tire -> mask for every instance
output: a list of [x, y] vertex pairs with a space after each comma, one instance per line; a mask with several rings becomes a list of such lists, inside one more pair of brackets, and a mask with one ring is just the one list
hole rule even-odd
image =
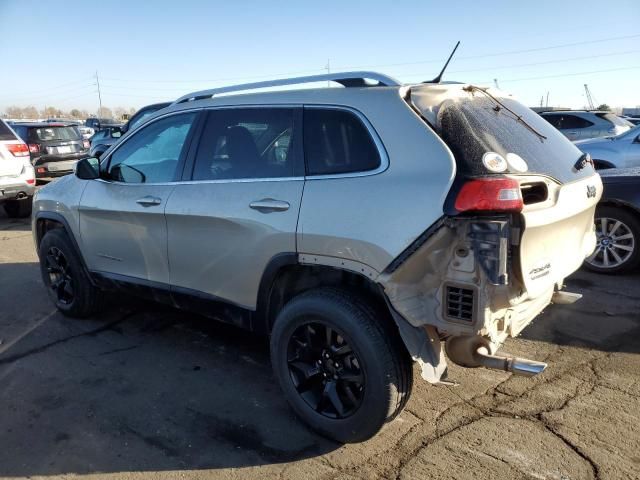
[[[289, 403], [298, 416], [313, 429], [322, 435], [343, 443], [361, 442], [372, 437], [388, 422], [401, 412], [409, 398], [412, 386], [412, 361], [401, 341], [393, 320], [380, 317], [368, 302], [358, 295], [335, 288], [319, 288], [304, 293], [291, 300], [278, 315], [271, 336], [271, 360], [275, 375]], [[331, 346], [327, 347], [327, 338], [331, 338]], [[326, 357], [330, 351], [332, 358]]]
[[20, 200], [10, 200], [5, 202], [3, 206], [6, 213], [8, 217], [13, 218], [26, 218], [31, 216], [32, 210], [32, 197], [28, 197], [28, 198]]
[[40, 268], [43, 282], [51, 299], [59, 311], [66, 316], [77, 318], [85, 318], [101, 309], [103, 294], [97, 287], [93, 286], [78, 256], [77, 252], [67, 234], [63, 229], [54, 229], [47, 232], [41, 242], [39, 248]]
[[[596, 232], [598, 236], [598, 244], [593, 254], [585, 260], [585, 268], [598, 273], [613, 274], [628, 272], [637, 268], [640, 263], [640, 218], [627, 209], [606, 205], [597, 208], [595, 218]], [[608, 266], [604, 260], [607, 256]]]

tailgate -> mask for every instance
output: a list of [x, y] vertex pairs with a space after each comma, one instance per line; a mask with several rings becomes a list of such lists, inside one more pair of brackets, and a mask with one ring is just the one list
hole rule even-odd
[[0, 177], [14, 177], [19, 176], [25, 163], [24, 157], [16, 157], [10, 152], [6, 148], [4, 144], [0, 140]]
[[592, 253], [596, 245], [596, 237], [594, 229], [594, 214], [596, 205], [602, 194], [602, 183], [598, 173], [572, 183], [562, 185], [550, 183], [549, 197], [546, 202], [528, 206], [523, 210], [524, 226], [520, 242], [520, 271], [522, 280], [530, 298], [535, 298], [546, 292], [580, 267], [586, 257]]

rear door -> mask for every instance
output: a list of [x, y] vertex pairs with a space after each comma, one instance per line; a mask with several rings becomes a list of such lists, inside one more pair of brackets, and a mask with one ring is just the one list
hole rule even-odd
[[209, 112], [188, 180], [177, 185], [166, 205], [170, 275], [175, 300], [185, 299], [181, 294], [204, 294], [250, 309], [255, 309], [260, 281], [271, 260], [281, 254], [296, 253], [296, 228], [304, 182], [301, 143], [300, 108], [274, 106], [215, 109]]
[[140, 282], [153, 286], [168, 286], [169, 280], [167, 257], [167, 232], [164, 210], [168, 199], [182, 173], [184, 163], [199, 114], [194, 111], [172, 114], [159, 118], [124, 141], [102, 162], [106, 172], [104, 178], [88, 182], [80, 204], [80, 228], [85, 259], [90, 269], [124, 281]]

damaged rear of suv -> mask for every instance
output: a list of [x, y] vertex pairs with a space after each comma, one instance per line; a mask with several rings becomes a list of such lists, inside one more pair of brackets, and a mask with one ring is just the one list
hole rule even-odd
[[[443, 207], [444, 215], [402, 255], [394, 260], [379, 279], [396, 314], [414, 327], [423, 328], [432, 346], [444, 341], [448, 359], [463, 366], [500, 369], [527, 376], [538, 374], [547, 366], [541, 362], [495, 355], [505, 338], [517, 336], [550, 302], [573, 303], [580, 296], [561, 291], [565, 277], [577, 270], [596, 245], [591, 223], [595, 206], [601, 195], [602, 185], [590, 159], [541, 121], [535, 113], [501, 92], [471, 85], [449, 84], [412, 87], [405, 90], [404, 98], [412, 108], [446, 143], [456, 160], [456, 176]], [[423, 378], [431, 382], [438, 382], [445, 370], [443, 353], [436, 348], [423, 359]]]
[[[571, 303], [579, 296], [562, 291], [563, 282], [596, 247], [592, 217], [603, 188], [590, 160], [542, 118], [503, 92], [471, 85], [430, 83], [407, 86], [376, 72], [352, 72], [225, 87], [185, 95], [132, 131], [99, 159], [80, 160], [74, 177], [66, 177], [38, 191], [32, 227], [40, 259], [43, 280], [56, 306], [66, 315], [81, 317], [94, 313], [104, 290], [123, 289], [269, 335], [274, 374], [294, 411], [317, 432], [346, 443], [368, 439], [402, 410], [411, 393], [413, 361], [420, 363], [423, 378], [435, 385], [446, 380], [446, 359], [467, 367], [488, 367], [531, 376], [544, 370], [543, 362], [498, 355], [502, 342], [519, 334], [550, 302]], [[225, 95], [259, 88], [332, 81], [344, 87]]]

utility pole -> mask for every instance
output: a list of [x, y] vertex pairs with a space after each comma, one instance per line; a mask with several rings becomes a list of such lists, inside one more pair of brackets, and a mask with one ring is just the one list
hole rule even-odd
[[[330, 66], [330, 59], [327, 59], [327, 63], [325, 67], [327, 71], [327, 74], [329, 74], [331, 73]], [[331, 87], [330, 86], [330, 81], [327, 81], [327, 88]]]
[[494, 80], [494, 82], [496, 89], [499, 89], [499, 86], [497, 78], [492, 79]]
[[546, 107], [550, 106], [549, 105], [549, 90], [546, 95]]
[[98, 118], [101, 118], [102, 116], [102, 104], [100, 87], [98, 74], [97, 70], [95, 76], [98, 90], [99, 104], [99, 109]]
[[540, 105], [541, 109], [543, 106], [544, 98], [544, 94], [543, 96], [541, 96]]

